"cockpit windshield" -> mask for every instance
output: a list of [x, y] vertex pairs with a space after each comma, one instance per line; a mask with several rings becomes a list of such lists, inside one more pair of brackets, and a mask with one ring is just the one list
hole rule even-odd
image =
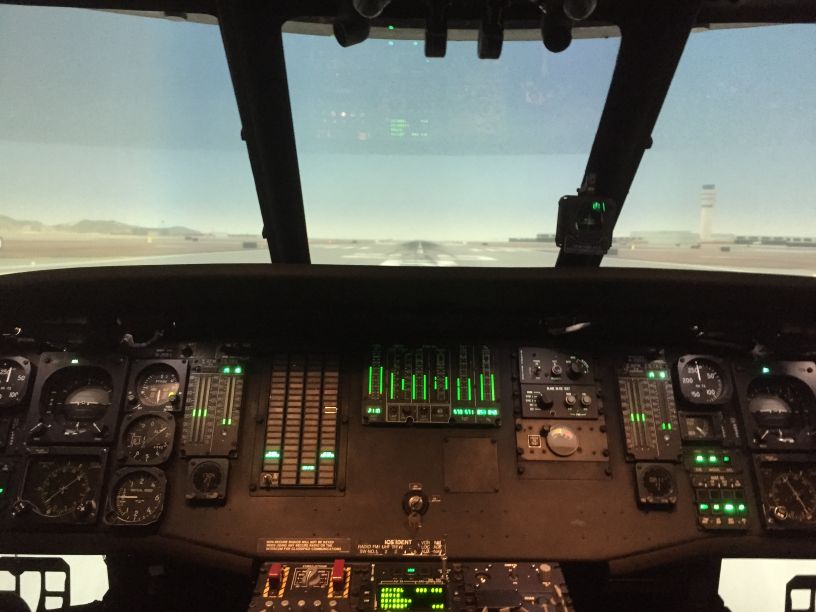
[[479, 60], [474, 41], [449, 42], [445, 59], [427, 59], [419, 40], [373, 39], [345, 50], [331, 37], [288, 33], [284, 41], [312, 261], [319, 263], [390, 265], [475, 266], [553, 266], [558, 251], [553, 241], [558, 199], [580, 183], [614, 68], [620, 38], [578, 40], [562, 54], [549, 53], [539, 40], [506, 42], [499, 61]]
[[[610, 26], [599, 35], [578, 36], [563, 53], [550, 53], [536, 37], [508, 37], [499, 60], [479, 60], [474, 40], [450, 40], [445, 59], [426, 59], [421, 41], [391, 25], [361, 44], [342, 49], [328, 30], [284, 26], [283, 41], [311, 261], [315, 263], [420, 266], [552, 267], [559, 253], [555, 241], [559, 198], [580, 187], [614, 71], [621, 39]], [[0, 273], [92, 265], [270, 262], [261, 212], [220, 31], [215, 23], [184, 23], [97, 10], [0, 6]], [[816, 173], [816, 62], [816, 24], [794, 24], [693, 31], [617, 224], [605, 267], [675, 267], [816, 275]]]

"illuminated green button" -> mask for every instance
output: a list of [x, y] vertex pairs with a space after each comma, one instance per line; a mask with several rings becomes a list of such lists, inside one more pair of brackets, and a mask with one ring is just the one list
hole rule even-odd
[[721, 507], [720, 504], [713, 504], [712, 508], [715, 513], [719, 513], [721, 511]]
[[710, 507], [708, 503], [700, 503], [699, 506], [699, 511], [703, 512], [707, 512], [708, 511]]
[[735, 507], [733, 503], [728, 503], [724, 504], [724, 511], [729, 514], [731, 514], [735, 511]]
[[709, 463], [717, 463], [718, 461], [716, 455], [710, 455], [708, 458]]
[[739, 503], [737, 506], [737, 511], [740, 513], [745, 513], [747, 509], [745, 504], [743, 503]]
[[270, 459], [279, 459], [281, 455], [279, 451], [275, 450], [270, 450], [265, 453], [265, 458]]
[[701, 463], [705, 462], [705, 457], [702, 455], [696, 455], [695, 460], [697, 463]]

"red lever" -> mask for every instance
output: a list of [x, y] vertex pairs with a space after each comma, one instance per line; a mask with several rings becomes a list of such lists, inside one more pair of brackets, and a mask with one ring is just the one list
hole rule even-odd
[[277, 588], [280, 584], [281, 575], [282, 569], [282, 563], [272, 563], [269, 568], [267, 574], [269, 586], [272, 588]]
[[345, 581], [345, 561], [342, 559], [336, 559], [333, 564], [331, 576], [331, 581], [334, 589], [342, 588]]

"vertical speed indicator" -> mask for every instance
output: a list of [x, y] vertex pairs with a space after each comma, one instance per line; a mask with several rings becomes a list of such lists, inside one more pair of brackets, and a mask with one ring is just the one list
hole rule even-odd
[[677, 371], [679, 392], [685, 402], [694, 405], [718, 405], [726, 402], [730, 398], [731, 387], [726, 368], [723, 362], [716, 358], [705, 356], [685, 356], [678, 360]]

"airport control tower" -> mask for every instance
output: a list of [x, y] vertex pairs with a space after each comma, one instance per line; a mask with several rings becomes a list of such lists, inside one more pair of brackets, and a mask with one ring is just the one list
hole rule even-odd
[[711, 241], [713, 217], [713, 211], [716, 201], [716, 189], [714, 184], [707, 184], [702, 186], [702, 191], [700, 197], [700, 241]]

